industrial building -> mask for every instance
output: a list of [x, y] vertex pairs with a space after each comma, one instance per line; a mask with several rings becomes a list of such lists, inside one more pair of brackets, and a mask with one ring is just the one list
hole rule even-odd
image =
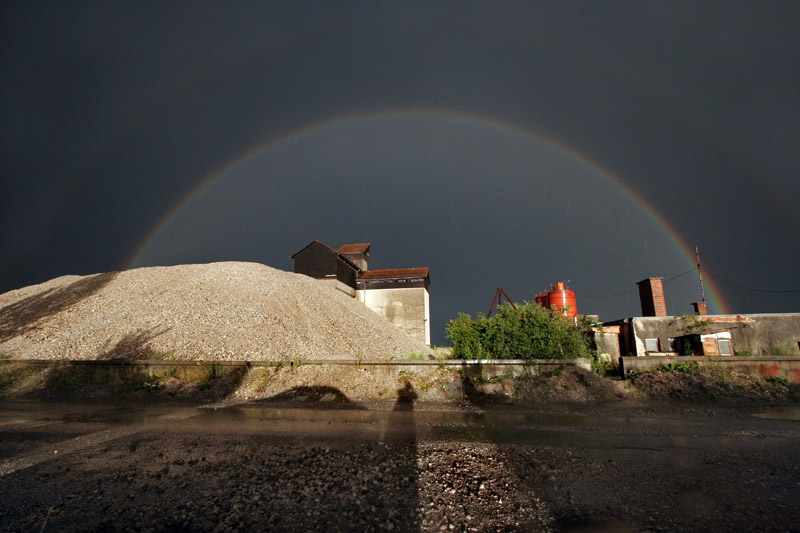
[[337, 250], [315, 240], [291, 256], [294, 261], [294, 272], [306, 275], [330, 284], [339, 290], [363, 303], [367, 307], [418, 340], [430, 346], [430, 299], [429, 295], [430, 273], [428, 267], [369, 270], [370, 249], [371, 243], [345, 244]]
[[698, 356], [767, 355], [800, 355], [800, 313], [788, 313], [729, 315], [707, 315], [705, 302], [692, 303], [696, 313], [692, 315], [668, 316], [662, 278], [648, 278], [638, 282], [642, 311], [642, 316], [603, 323], [602, 330], [596, 331], [595, 338], [599, 353], [615, 362], [620, 356], [667, 356], [690, 355]]

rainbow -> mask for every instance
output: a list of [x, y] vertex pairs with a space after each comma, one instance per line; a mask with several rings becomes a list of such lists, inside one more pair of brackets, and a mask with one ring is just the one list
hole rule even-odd
[[[290, 131], [280, 136], [253, 144], [229, 162], [215, 170], [181, 198], [157, 220], [125, 263], [124, 269], [139, 267], [143, 256], [164, 231], [188, 207], [210, 187], [225, 176], [270, 150], [304, 135], [333, 126], [356, 121], [415, 117], [459, 121], [500, 129], [531, 139], [568, 158], [608, 182], [641, 209], [665, 235], [689, 267], [695, 265], [694, 250], [657, 210], [653, 205], [620, 178], [597, 162], [567, 145], [540, 132], [521, 128], [513, 124], [500, 121], [492, 117], [475, 114], [464, 114], [439, 110], [408, 109], [383, 112], [353, 114], [330, 117]], [[705, 280], [710, 302], [720, 313], [730, 314], [730, 309], [713, 280]]]

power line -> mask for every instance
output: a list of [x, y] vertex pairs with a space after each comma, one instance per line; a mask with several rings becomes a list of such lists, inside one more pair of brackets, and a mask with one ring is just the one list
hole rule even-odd
[[[638, 294], [638, 289], [625, 292], [608, 295], [598, 296], [594, 296], [581, 294], [580, 297], [582, 298], [595, 299], [604, 299], [623, 296], [634, 294]], [[687, 271], [662, 281], [662, 283], [667, 283], [697, 271], [697, 267], [693, 267], [693, 268]]]
[[[697, 271], [704, 273], [718, 281], [737, 288], [749, 291], [776, 294], [787, 294], [800, 292], [800, 289], [765, 289], [750, 287], [723, 279], [703, 268], [694, 267], [682, 273], [664, 280], [663, 283], [667, 283], [673, 281]], [[604, 299], [625, 296], [638, 293], [638, 290], [632, 290], [630, 291], [600, 296], [580, 294], [580, 297], [590, 299]]]
[[779, 294], [783, 294], [800, 292], [800, 289], [772, 290], [774, 289], [763, 289], [750, 287], [728, 281], [719, 277], [704, 269], [703, 268], [703, 272], [720, 282], [742, 289], [757, 292]]
[[662, 281], [664, 282], [662, 283], [667, 283], [687, 275], [694, 272], [698, 270], [698, 268], [697, 267], [693, 267], [693, 268], [685, 272]]
[[638, 291], [630, 291], [621, 293], [600, 296], [596, 296], [580, 294], [580, 298], [597, 299], [603, 299], [616, 297], [629, 295], [631, 294], [638, 293]]

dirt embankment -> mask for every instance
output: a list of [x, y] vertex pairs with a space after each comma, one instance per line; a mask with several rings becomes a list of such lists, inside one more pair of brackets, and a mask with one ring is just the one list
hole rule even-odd
[[[249, 372], [231, 397], [237, 400], [270, 399], [292, 401], [335, 401], [329, 392], [337, 391], [336, 399], [364, 402], [379, 400], [393, 401], [404, 394], [412, 394], [414, 400], [428, 402], [460, 402], [480, 404], [549, 403], [603, 403], [627, 400], [668, 400], [727, 404], [750, 403], [783, 403], [800, 401], [800, 385], [735, 372], [709, 373], [696, 369], [689, 372], [654, 370], [623, 380], [616, 377], [605, 377], [578, 367], [566, 367], [524, 377], [497, 377], [489, 378], [442, 366], [419, 372], [370, 372], [364, 369], [309, 365], [296, 368], [270, 369], [256, 369]], [[325, 391], [319, 395], [313, 391]]]
[[670, 369], [655, 370], [632, 375], [628, 379], [633, 389], [644, 398], [663, 399], [731, 404], [762, 402], [769, 403], [800, 402], [800, 385], [788, 383], [778, 379], [764, 379], [762, 376], [718, 369], [709, 370], [693, 367], [680, 369]]
[[154, 375], [132, 371], [128, 373], [109, 375], [93, 367], [68, 365], [33, 367], [22, 363], [6, 362], [0, 365], [0, 398], [41, 397], [70, 400], [175, 399], [202, 402], [245, 402], [259, 400], [295, 403], [319, 403], [333, 406], [353, 403], [391, 406], [400, 396], [411, 402], [470, 404], [605, 403], [627, 400], [684, 401], [715, 404], [785, 403], [800, 401], [800, 386], [762, 377], [729, 372], [716, 374], [694, 369], [688, 372], [655, 370], [634, 375], [625, 380], [614, 377], [605, 377], [577, 367], [566, 367], [523, 377], [488, 377], [441, 365], [417, 371], [368, 366], [301, 364], [254, 368], [238, 367], [218, 367], [191, 379], [170, 372]]

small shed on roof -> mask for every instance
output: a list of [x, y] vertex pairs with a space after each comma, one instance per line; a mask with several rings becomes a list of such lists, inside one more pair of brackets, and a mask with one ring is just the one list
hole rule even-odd
[[353, 244], [346, 244], [340, 247], [337, 251], [340, 255], [344, 256], [359, 268], [363, 272], [368, 270], [369, 256], [371, 243], [355, 243]]

